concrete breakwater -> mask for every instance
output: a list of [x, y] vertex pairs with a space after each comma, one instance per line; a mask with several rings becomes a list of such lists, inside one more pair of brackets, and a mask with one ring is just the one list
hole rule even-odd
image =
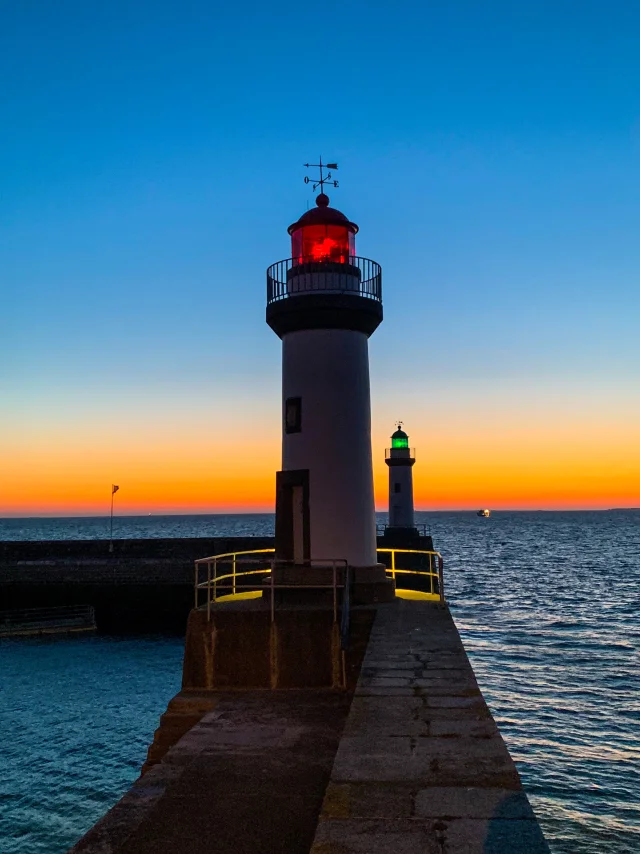
[[[519, 775], [482, 696], [448, 608], [430, 602], [398, 601], [359, 610], [365, 620], [355, 632], [354, 672], [343, 692], [327, 688], [270, 690], [250, 684], [191, 686], [172, 700], [156, 734], [143, 775], [115, 807], [72, 849], [73, 854], [241, 854], [308, 854], [489, 854], [548, 854], [548, 848], [520, 782]], [[292, 660], [301, 657], [299, 648], [287, 646]], [[239, 626], [246, 621], [239, 606], [234, 611]], [[279, 612], [275, 620], [284, 626], [289, 617]], [[213, 641], [224, 626], [211, 626]], [[188, 635], [185, 662], [193, 649]]]
[[[190, 609], [194, 603], [194, 560], [210, 555], [270, 548], [274, 546], [274, 537], [219, 537], [215, 538], [162, 538], [113, 540], [113, 553], [107, 540], [0, 541], [0, 599], [3, 611], [38, 607], [89, 606], [94, 608], [98, 632], [106, 633], [136, 633], [165, 632], [184, 634]], [[378, 538], [379, 548], [403, 546], [404, 543], [387, 536]], [[411, 548], [432, 549], [431, 537], [420, 537], [410, 544]], [[388, 562], [388, 555], [382, 554], [380, 559]]]
[[106, 540], [0, 541], [0, 598], [3, 610], [81, 605], [94, 607], [98, 631], [112, 633], [185, 632], [188, 614], [193, 605], [194, 560], [212, 554], [273, 547], [273, 537], [238, 537], [230, 538], [138, 539], [114, 540], [112, 553]]

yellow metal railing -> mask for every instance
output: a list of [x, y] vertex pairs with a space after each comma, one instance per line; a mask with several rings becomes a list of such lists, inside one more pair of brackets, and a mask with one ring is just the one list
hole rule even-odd
[[[324, 589], [333, 591], [333, 616], [336, 623], [338, 612], [338, 589], [344, 590], [350, 585], [348, 562], [344, 559], [333, 558], [327, 559], [316, 559], [304, 563], [311, 569], [331, 569], [331, 583], [295, 584], [281, 579], [276, 582], [274, 569], [278, 566], [286, 566], [290, 562], [275, 560], [275, 548], [221, 554], [196, 560], [195, 569], [194, 602], [196, 609], [200, 607], [199, 592], [203, 589], [206, 593], [206, 603], [208, 619], [210, 619], [211, 605], [220, 599], [243, 598], [266, 591], [270, 594], [271, 618], [274, 619], [275, 591], [287, 589]], [[205, 567], [207, 576], [205, 581], [200, 581], [200, 573]], [[230, 565], [230, 571], [218, 572], [219, 568]], [[252, 576], [263, 576], [263, 579], [246, 580]], [[256, 557], [256, 555], [269, 555], [270, 557]]]
[[[425, 581], [426, 590], [420, 590], [426, 598], [444, 602], [443, 558], [439, 552], [428, 550], [420, 550], [397, 548], [377, 548], [378, 557], [383, 557], [381, 562], [385, 563], [387, 573], [396, 583], [409, 576], [419, 577]], [[389, 560], [383, 560], [385, 555], [389, 555]]]
[[[201, 591], [205, 593], [207, 611], [209, 618], [212, 603], [232, 597], [243, 598], [259, 594], [263, 589], [271, 593], [271, 609], [273, 614], [275, 589], [294, 588], [307, 586], [275, 583], [273, 570], [276, 564], [274, 548], [225, 553], [195, 560], [194, 604], [196, 609], [200, 607]], [[379, 548], [377, 552], [381, 563], [385, 564], [387, 575], [395, 581], [398, 589], [403, 592], [415, 592], [419, 597], [444, 603], [443, 558], [439, 552], [396, 548]], [[310, 561], [310, 566], [332, 568], [331, 584], [313, 586], [333, 590], [334, 617], [337, 613], [337, 589], [344, 588], [347, 574], [347, 562], [343, 559]], [[405, 581], [421, 582], [418, 588], [404, 588], [400, 582]], [[206, 579], [201, 577], [206, 571]]]
[[[274, 548], [261, 549], [224, 553], [195, 560], [195, 567], [194, 604], [196, 609], [200, 607], [200, 590], [206, 591], [206, 603], [209, 614], [211, 604], [223, 596], [236, 596], [241, 589], [247, 592], [262, 589], [257, 578], [254, 584], [238, 583], [238, 578], [245, 579], [249, 576], [265, 576], [272, 573], [274, 561], [273, 556], [275, 552]], [[218, 574], [218, 567], [231, 564], [231, 571]], [[200, 581], [202, 569], [206, 569], [206, 580]], [[260, 568], [246, 569], [247, 565], [258, 566]], [[255, 555], [266, 555], [270, 558], [259, 558]], [[224, 592], [219, 595], [218, 590], [219, 585]]]

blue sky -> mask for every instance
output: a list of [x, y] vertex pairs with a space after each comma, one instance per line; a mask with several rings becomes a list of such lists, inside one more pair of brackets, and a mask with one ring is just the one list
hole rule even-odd
[[471, 400], [483, 395], [494, 411], [545, 409], [571, 434], [602, 402], [631, 432], [638, 427], [640, 141], [640, 8], [636, 3], [501, 2], [268, 4], [35, 2], [24, 0], [0, 6], [0, 276], [4, 310], [0, 319], [0, 405], [6, 450], [14, 446], [26, 424], [72, 437], [139, 412], [130, 439], [144, 444], [145, 412], [160, 420], [206, 408], [215, 444], [230, 424], [258, 405], [268, 423], [279, 418], [279, 344], [264, 322], [264, 268], [290, 253], [286, 228], [314, 199], [302, 182], [306, 160], [338, 160], [341, 186], [331, 200], [360, 225], [358, 252], [383, 264], [385, 321], [371, 342], [374, 442], [383, 442], [399, 416], [424, 447], [434, 447], [426, 413], [467, 411], [471, 434], [484, 414]]

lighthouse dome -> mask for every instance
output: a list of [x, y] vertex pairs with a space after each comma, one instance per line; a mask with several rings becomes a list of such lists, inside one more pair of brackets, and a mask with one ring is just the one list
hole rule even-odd
[[322, 193], [316, 197], [316, 207], [310, 209], [303, 214], [296, 222], [289, 226], [288, 230], [289, 234], [293, 234], [293, 232], [304, 226], [323, 225], [337, 225], [346, 226], [354, 235], [359, 230], [357, 225], [349, 220], [342, 212], [335, 208], [329, 206], [330, 199], [326, 194]]
[[398, 429], [393, 433], [391, 437], [392, 443], [392, 448], [409, 448], [409, 439], [407, 434], [402, 430], [400, 425], [398, 425]]
[[297, 264], [309, 261], [331, 261], [344, 264], [349, 263], [349, 257], [355, 255], [355, 236], [358, 231], [358, 226], [352, 222], [340, 211], [329, 206], [329, 197], [322, 192], [316, 199], [316, 207], [307, 211], [294, 223], [288, 229], [292, 242], [292, 257]]

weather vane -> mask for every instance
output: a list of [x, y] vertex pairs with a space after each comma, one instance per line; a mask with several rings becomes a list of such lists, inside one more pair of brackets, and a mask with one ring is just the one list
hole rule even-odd
[[307, 168], [319, 168], [320, 174], [320, 178], [311, 180], [309, 176], [305, 176], [304, 181], [305, 184], [312, 183], [312, 190], [315, 191], [319, 186], [322, 192], [324, 192], [324, 185], [327, 184], [331, 185], [336, 188], [340, 185], [337, 180], [332, 180], [332, 176], [330, 171], [324, 176], [323, 169], [332, 170], [330, 169], [337, 170], [339, 165], [336, 163], [323, 164], [320, 156], [318, 164], [313, 164], [307, 163], [303, 165]]

